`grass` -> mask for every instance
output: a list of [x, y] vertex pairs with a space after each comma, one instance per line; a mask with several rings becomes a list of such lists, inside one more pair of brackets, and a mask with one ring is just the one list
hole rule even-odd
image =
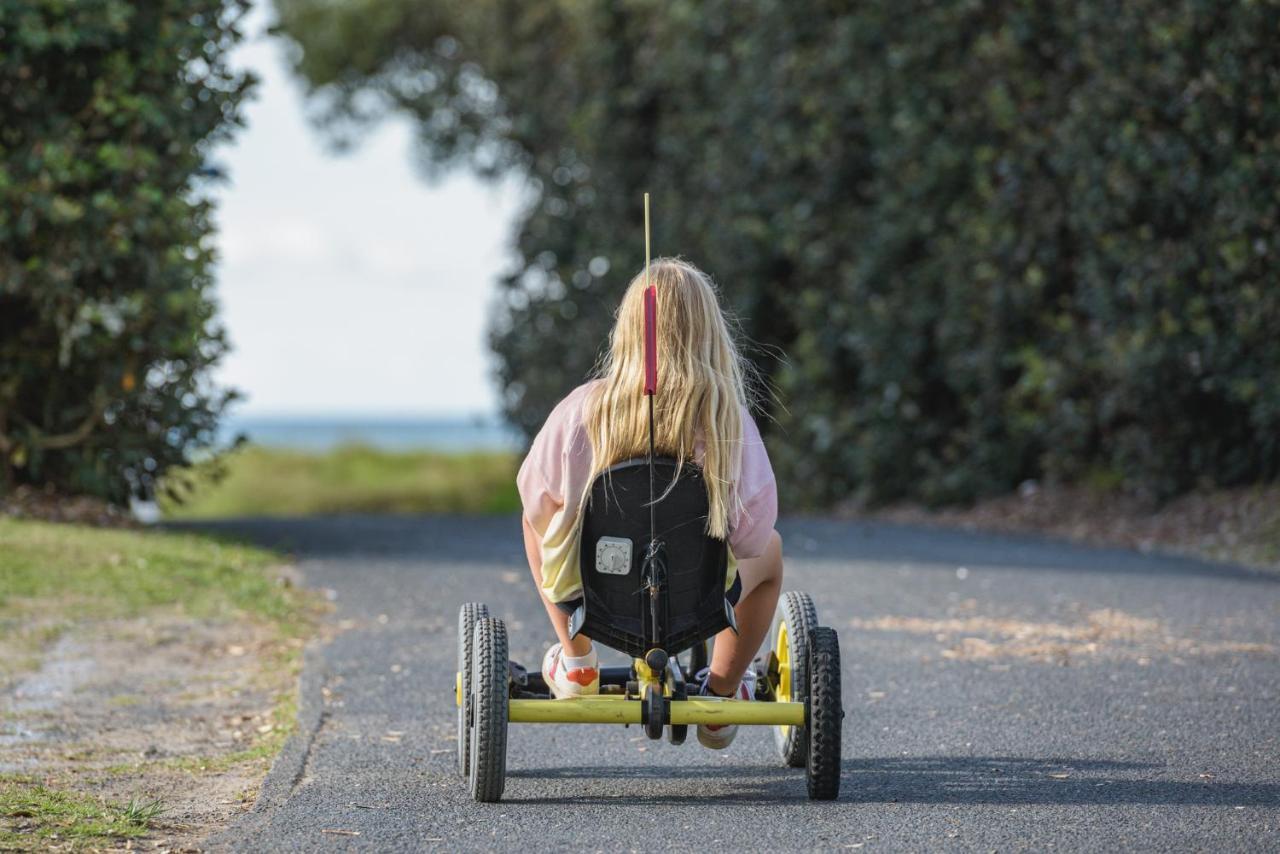
[[282, 559], [272, 552], [196, 534], [104, 529], [0, 517], [0, 642], [27, 635], [27, 641], [44, 645], [53, 639], [51, 625], [60, 621], [135, 617], [155, 608], [169, 608], [197, 618], [230, 619], [254, 618], [276, 625], [285, 635], [300, 635], [309, 619], [306, 595], [279, 583], [268, 570]]
[[227, 475], [215, 484], [207, 467], [193, 470], [196, 493], [181, 505], [166, 501], [161, 507], [168, 518], [193, 519], [254, 515], [307, 515], [346, 512], [431, 513], [502, 513], [516, 511], [520, 505], [514, 482], [517, 460], [514, 454], [498, 452], [452, 454], [420, 451], [392, 452], [352, 444], [322, 454], [249, 446], [226, 456]]
[[33, 778], [8, 775], [0, 777], [0, 850], [33, 850], [54, 847], [97, 847], [143, 836], [165, 809], [163, 802], [133, 800], [122, 806], [105, 804], [89, 796], [49, 788]]
[[166, 811], [163, 801], [157, 799], [146, 801], [132, 797], [129, 802], [120, 810], [120, 817], [126, 824], [144, 829], [150, 826], [153, 820]]

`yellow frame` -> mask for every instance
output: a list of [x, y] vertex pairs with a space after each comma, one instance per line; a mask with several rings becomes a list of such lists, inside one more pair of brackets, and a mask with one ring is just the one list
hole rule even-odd
[[[642, 724], [641, 700], [620, 694], [604, 694], [562, 699], [510, 699], [508, 707], [508, 722], [515, 723]], [[692, 697], [682, 700], [670, 699], [670, 725], [768, 725], [789, 727], [805, 725], [805, 703], [785, 701], [761, 702], [710, 697]], [[649, 668], [644, 659], [636, 658], [632, 664], [642, 691], [647, 687], [664, 690], [660, 675]], [[784, 644], [780, 657], [784, 685], [789, 688], [790, 669]], [[455, 700], [459, 706], [462, 701], [462, 679], [459, 671], [455, 680]]]
[[[509, 701], [508, 721], [512, 723], [570, 723], [641, 724], [641, 701], [620, 695], [594, 695], [569, 699], [513, 699]], [[671, 725], [727, 724], [804, 726], [804, 703], [788, 702], [760, 702], [697, 697], [670, 701]]]

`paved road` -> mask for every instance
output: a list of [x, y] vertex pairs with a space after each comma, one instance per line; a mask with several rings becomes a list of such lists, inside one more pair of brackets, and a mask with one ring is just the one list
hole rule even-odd
[[644, 740], [637, 729], [530, 725], [512, 727], [505, 801], [494, 806], [471, 803], [453, 769], [455, 617], [459, 602], [480, 599], [509, 623], [513, 657], [535, 666], [549, 637], [523, 566], [516, 519], [342, 517], [291, 521], [248, 520], [216, 526], [294, 551], [310, 584], [333, 592], [337, 636], [308, 652], [302, 683], [301, 728], [273, 769], [254, 810], [214, 842], [229, 850], [661, 849], [682, 844], [709, 850], [814, 849], [913, 850], [1126, 849], [1276, 850], [1280, 845], [1280, 577], [1171, 558], [1086, 549], [1034, 540], [816, 520], [791, 520], [783, 525], [789, 587], [813, 593], [823, 622], [838, 627], [844, 660], [845, 720], [843, 788], [839, 803], [808, 803], [802, 772], [780, 768], [766, 730], [745, 731], [725, 753]]

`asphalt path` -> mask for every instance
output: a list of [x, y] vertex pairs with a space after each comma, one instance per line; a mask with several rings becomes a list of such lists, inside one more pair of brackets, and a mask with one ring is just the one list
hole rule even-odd
[[274, 765], [253, 810], [211, 843], [216, 850], [419, 850], [433, 849], [705, 850], [1280, 850], [1280, 576], [1170, 557], [1091, 549], [1044, 541], [865, 523], [793, 518], [782, 523], [788, 589], [808, 590], [818, 603], [819, 619], [841, 634], [845, 709], [842, 790], [837, 803], [807, 802], [803, 772], [781, 767], [766, 729], [745, 729], [727, 752], [648, 741], [637, 727], [514, 725], [509, 734], [507, 791], [501, 804], [474, 804], [454, 769], [455, 616], [462, 601], [482, 601], [508, 624], [513, 658], [535, 669], [551, 636], [524, 566], [517, 518], [339, 516], [292, 520], [242, 520], [203, 526], [290, 550], [307, 580], [334, 600], [331, 638], [308, 649], [302, 679], [299, 729]]

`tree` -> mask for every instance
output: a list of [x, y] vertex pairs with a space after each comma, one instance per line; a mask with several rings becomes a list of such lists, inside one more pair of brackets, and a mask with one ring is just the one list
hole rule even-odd
[[207, 374], [226, 348], [211, 296], [213, 259], [209, 151], [241, 124], [240, 106], [252, 84], [250, 77], [229, 67], [227, 54], [238, 40], [247, 0], [167, 0], [140, 4], [116, 0], [0, 0], [0, 326], [0, 455], [7, 485], [34, 483], [122, 502], [132, 495], [150, 495], [163, 472], [214, 446], [217, 419], [232, 394], [212, 387]]
[[548, 3], [277, 0], [281, 22], [326, 123], [345, 139], [389, 111], [414, 117], [428, 164], [521, 174], [532, 187], [515, 242], [521, 259], [506, 279], [492, 334], [507, 415], [529, 433], [594, 360], [622, 287], [641, 262], [636, 211], [642, 189], [654, 193], [656, 247], [685, 255], [715, 274], [753, 342], [764, 375], [783, 391], [769, 447], [792, 500], [806, 503], [913, 498], [939, 504], [1007, 490], [1024, 478], [1101, 479], [1161, 498], [1202, 483], [1238, 484], [1280, 475], [1280, 293], [1277, 282], [1280, 146], [1280, 4], [1138, 0], [1121, 8], [1099, 3], [704, 2]]

